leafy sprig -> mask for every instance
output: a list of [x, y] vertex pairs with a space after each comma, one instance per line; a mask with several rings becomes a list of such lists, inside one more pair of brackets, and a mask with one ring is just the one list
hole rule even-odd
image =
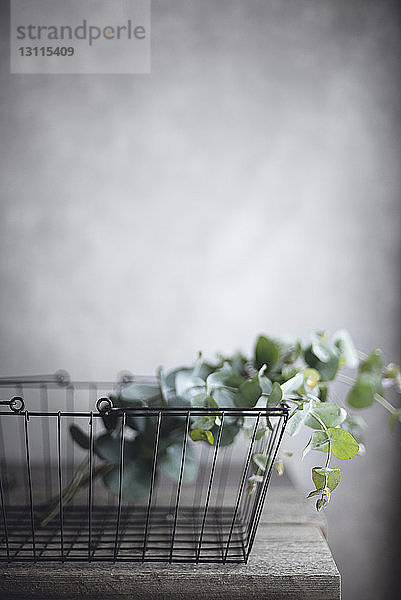
[[[190, 438], [186, 446], [183, 482], [190, 483], [196, 479], [199, 470], [194, 443], [214, 444], [217, 436], [222, 447], [231, 444], [241, 430], [252, 436], [256, 419], [226, 414], [223, 427], [221, 421], [221, 410], [225, 408], [257, 409], [275, 407], [284, 402], [291, 408], [286, 432], [293, 437], [305, 426], [312, 434], [301, 456], [313, 451], [326, 454], [324, 465], [312, 467], [312, 480], [315, 487], [308, 497], [317, 497], [316, 507], [319, 511], [328, 504], [332, 493], [341, 481], [340, 469], [329, 466], [332, 456], [346, 461], [363, 452], [362, 430], [365, 426], [364, 420], [356, 412], [377, 402], [390, 412], [390, 428], [401, 419], [401, 409], [392, 405], [385, 397], [385, 391], [392, 386], [401, 391], [400, 368], [394, 364], [384, 365], [380, 351], [376, 350], [367, 355], [356, 350], [349, 333], [341, 329], [330, 339], [326, 332], [316, 332], [305, 347], [299, 341], [287, 342], [262, 335], [258, 337], [251, 358], [239, 353], [228, 356], [219, 355], [214, 362], [205, 361], [201, 354], [192, 366], [177, 368], [166, 373], [160, 368], [156, 383], [133, 382], [123, 386], [118, 394], [111, 397], [115, 406], [126, 408], [162, 407], [207, 408], [211, 411], [206, 415], [192, 417], [188, 428], [184, 417], [166, 415], [160, 422], [156, 416], [139, 416], [132, 411], [127, 413], [124, 440], [124, 464], [123, 499], [135, 503], [148, 495], [151, 483], [156, 434], [159, 428], [156, 479], [160, 471], [175, 481], [180, 477], [183, 439], [187, 430]], [[93, 476], [101, 476], [106, 487], [114, 494], [119, 493], [119, 482], [122, 420], [112, 412], [102, 414], [105, 432], [93, 439], [93, 449], [103, 464], [93, 472]], [[253, 473], [249, 478], [248, 492], [253, 493], [263, 480], [263, 474], [270, 468], [272, 458], [269, 454], [267, 441], [272, 425], [267, 416], [259, 419], [255, 440], [265, 439], [262, 450], [252, 456]], [[69, 501], [79, 488], [88, 481], [88, 461], [84, 461], [64, 493], [63, 502]], [[340, 381], [350, 386], [343, 406], [332, 397], [331, 387], [334, 381]], [[76, 443], [88, 451], [90, 441], [85, 432], [72, 424], [70, 433]], [[51, 507], [51, 516], [56, 515], [58, 503], [54, 498]], [[343, 372], [343, 368], [357, 370], [354, 378]], [[280, 472], [283, 468], [281, 458], [276, 466]]]

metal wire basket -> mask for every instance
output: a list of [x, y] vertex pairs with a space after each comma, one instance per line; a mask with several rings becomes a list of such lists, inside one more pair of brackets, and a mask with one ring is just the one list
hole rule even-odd
[[[133, 376], [125, 374], [118, 382], [72, 382], [64, 371], [52, 376], [0, 379], [0, 460], [1, 468], [0, 561], [98, 561], [217, 562], [248, 562], [266, 495], [273, 465], [288, 416], [285, 405], [268, 409], [247, 409], [231, 408], [214, 410], [202, 408], [162, 407], [138, 408], [114, 406], [109, 396], [132, 382]], [[152, 437], [146, 497], [133, 502], [124, 497], [126, 479], [130, 477], [128, 449], [133, 436], [129, 423], [134, 417], [151, 426]], [[117, 426], [115, 436], [118, 452], [114, 467], [116, 490], [112, 494], [97, 476], [106, 467], [96, 452], [96, 439], [107, 431], [107, 419], [112, 419]], [[177, 472], [173, 474], [159, 469], [165, 455], [164, 433], [172, 422], [179, 423], [174, 447], [179, 456]], [[218, 415], [213, 444], [203, 441], [194, 443], [189, 436], [191, 424], [197, 417]], [[78, 425], [84, 431], [88, 441], [86, 450], [75, 443], [70, 434], [72, 426]], [[247, 418], [248, 436], [241, 429], [233, 444], [227, 435], [234, 423], [243, 423]], [[256, 452], [266, 457], [265, 469], [258, 470], [252, 460]], [[259, 437], [261, 422], [268, 419], [271, 430]], [[189, 483], [187, 462], [190, 454], [195, 466]], [[42, 518], [50, 506], [53, 512], [47, 519]], [[70, 497], [79, 478], [78, 490]]]

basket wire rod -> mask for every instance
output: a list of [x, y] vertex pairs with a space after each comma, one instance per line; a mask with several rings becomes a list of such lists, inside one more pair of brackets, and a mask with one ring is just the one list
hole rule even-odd
[[93, 457], [94, 447], [93, 424], [93, 414], [91, 411], [91, 416], [89, 422], [89, 477], [88, 500], [88, 561], [91, 562], [92, 554], [91, 556], [92, 540], [92, 519], [93, 497]]
[[64, 526], [63, 503], [63, 497], [62, 474], [62, 468], [61, 445], [61, 413], [59, 410], [57, 418], [57, 440], [58, 462], [58, 476], [59, 498], [60, 529], [60, 547], [61, 559], [64, 563]]
[[[68, 444], [67, 449], [67, 455], [68, 475], [69, 479], [72, 479], [75, 471], [75, 444]], [[67, 411], [73, 413], [75, 412], [75, 401], [74, 388], [72, 384], [69, 384], [65, 390], [66, 404]]]
[[242, 475], [239, 489], [232, 519], [225, 551], [223, 562], [226, 563], [235, 523], [235, 522], [244, 488], [247, 474], [251, 460], [253, 447], [260, 419], [261, 413], [259, 412], [257, 416], [251, 440], [247, 457], [244, 469]]
[[182, 456], [178, 486], [177, 487], [177, 493], [175, 506], [174, 513], [174, 519], [172, 532], [171, 536], [170, 547], [169, 562], [171, 563], [172, 561], [174, 545], [176, 530], [180, 497], [181, 493], [186, 452], [188, 433], [189, 433], [190, 417], [190, 411], [188, 411], [186, 418], [185, 430], [183, 442]]
[[8, 560], [10, 561], [10, 557], [9, 540], [7, 522], [6, 513], [5, 502], [5, 498], [3, 490], [2, 476], [0, 474], [0, 495], [2, 507], [2, 517], [4, 529], [5, 542], [6, 546], [6, 551]]
[[[26, 450], [25, 431], [24, 419], [18, 419], [18, 434], [20, 446], [20, 453], [21, 458], [26, 454]], [[23, 478], [24, 498], [25, 503], [28, 504], [29, 500], [29, 495], [27, 483], [26, 478]], [[15, 386], [15, 391], [16, 395], [20, 397], [24, 397], [24, 391], [23, 387], [19, 382]], [[9, 413], [12, 415], [13, 417], [13, 413]]]
[[8, 470], [4, 442], [4, 435], [2, 423], [2, 419], [0, 417], [0, 453], [1, 459], [0, 457], [1, 471], [2, 477], [4, 477], [4, 482], [5, 486], [3, 489], [3, 494], [4, 502], [7, 503], [8, 501]]
[[275, 438], [277, 438], [277, 433], [280, 428], [280, 433], [279, 438], [275, 446], [274, 452], [267, 475], [263, 484], [263, 489], [257, 507], [256, 513], [254, 517], [252, 531], [249, 539], [247, 552], [245, 562], [247, 562], [251, 553], [262, 512], [271, 476], [272, 470], [273, 465], [277, 455], [278, 449], [280, 445], [283, 435], [287, 419], [286, 415], [282, 422], [276, 426]]
[[[51, 497], [52, 482], [50, 462], [51, 451], [50, 450], [50, 440], [49, 419], [43, 418], [41, 422], [42, 426], [43, 452], [44, 475], [45, 483], [45, 491], [46, 497]], [[41, 411], [48, 412], [48, 394], [46, 385], [42, 385], [40, 388], [40, 403]]]
[[[269, 466], [267, 469], [267, 465], [263, 476], [263, 480], [253, 496], [254, 500], [253, 504], [247, 503], [244, 509], [245, 516], [245, 520], [248, 524], [245, 532], [247, 543], [249, 542], [251, 532], [253, 529], [253, 524], [258, 507], [261, 501], [261, 496], [265, 481], [270, 475], [274, 460], [272, 462], [271, 458], [272, 450], [276, 442], [279, 423], [277, 423], [270, 434], [267, 446], [265, 447], [264, 451], [269, 458]], [[251, 517], [248, 516], [251, 511]]]
[[156, 467], [159, 444], [161, 424], [162, 413], [159, 411], [158, 416], [155, 440], [154, 453], [153, 460], [148, 502], [147, 509], [145, 527], [143, 549], [142, 555], [142, 559], [144, 562], [147, 548], [148, 534], [151, 506], [152, 504], [153, 490], [155, 482], [156, 471]]
[[208, 486], [206, 497], [205, 507], [202, 520], [200, 535], [197, 549], [196, 562], [198, 563], [199, 561], [201, 550], [204, 532], [208, 509], [209, 507], [210, 498], [213, 482], [216, 464], [217, 457], [220, 445], [222, 431], [224, 424], [224, 410], [221, 413], [221, 420], [217, 439], [212, 463]]
[[34, 561], [36, 561], [36, 543], [35, 538], [34, 515], [32, 483], [31, 468], [30, 453], [29, 438], [28, 429], [29, 415], [28, 411], [24, 411], [24, 421], [25, 443], [25, 450], [27, 471], [28, 485], [29, 494], [30, 514], [31, 527], [32, 541], [32, 546]]
[[119, 475], [119, 488], [118, 501], [117, 518], [115, 536], [113, 556], [114, 563], [117, 559], [120, 522], [121, 518], [122, 496], [124, 467], [124, 437], [126, 422], [126, 412], [124, 412], [122, 418], [122, 422], [120, 438], [120, 452]]

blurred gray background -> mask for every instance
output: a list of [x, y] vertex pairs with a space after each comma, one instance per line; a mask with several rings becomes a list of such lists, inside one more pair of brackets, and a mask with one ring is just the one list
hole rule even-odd
[[[52, 372], [63, 367], [75, 378], [111, 379], [122, 367], [138, 373], [152, 373], [159, 364], [169, 366], [192, 361], [198, 349], [211, 356], [215, 351], [250, 350], [257, 333], [293, 334], [307, 339], [311, 329], [348, 327], [360, 349], [367, 351], [381, 344], [386, 360], [399, 360], [400, 140], [400, 26], [398, 2], [386, 0], [152, 0], [152, 74], [147, 76], [67, 76], [9, 75], [8, 2], [1, 0], [1, 28], [0, 137], [2, 145], [0, 375]], [[399, 431], [387, 434], [387, 415], [378, 407], [366, 412], [368, 455], [344, 465], [343, 481], [328, 511], [330, 545], [343, 576], [345, 600], [388, 598], [397, 585], [399, 557]], [[300, 488], [309, 490], [309, 466], [293, 458], [287, 467]]]

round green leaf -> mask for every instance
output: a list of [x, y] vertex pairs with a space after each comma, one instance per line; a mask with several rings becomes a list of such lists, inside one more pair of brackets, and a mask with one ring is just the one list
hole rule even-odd
[[[336, 469], [330, 468], [314, 467], [312, 470], [312, 478], [314, 483], [317, 490], [319, 490], [327, 486], [332, 492], [335, 489], [339, 483], [341, 479], [341, 474], [340, 469], [334, 468]], [[327, 477], [327, 484], [326, 481], [326, 475]]]
[[331, 444], [331, 449], [333, 453], [337, 458], [342, 459], [351, 459], [358, 453], [359, 449], [359, 445], [350, 433], [340, 428], [329, 428], [327, 431]]
[[[159, 457], [158, 464], [161, 471], [172, 480], [177, 481], [179, 480], [181, 468], [183, 447], [183, 444], [176, 444], [169, 447], [164, 455]], [[198, 459], [194, 447], [190, 444], [186, 445], [185, 461], [183, 473], [183, 483], [191, 483], [196, 479], [198, 472]]]
[[338, 406], [332, 403], [321, 403], [314, 407], [305, 419], [304, 424], [313, 429], [320, 429], [323, 427], [313, 415], [314, 412], [323, 423], [327, 427], [336, 427], [342, 423], [346, 418], [347, 414], [345, 410]]
[[310, 345], [304, 352], [304, 358], [306, 363], [311, 367], [319, 371], [321, 377], [323, 381], [329, 381], [334, 379], [337, 373], [339, 366], [339, 359], [336, 353], [326, 347], [325, 350], [327, 353], [327, 361], [323, 361], [318, 358], [313, 351]]
[[363, 408], [371, 406], [374, 402], [374, 389], [370, 380], [371, 379], [364, 377], [362, 374], [348, 393], [347, 398], [347, 402], [351, 407], [356, 408]]
[[[139, 461], [125, 460], [124, 462], [122, 484], [122, 496], [124, 500], [135, 503], [148, 497], [150, 488], [151, 470], [151, 463]], [[119, 495], [120, 477], [120, 469], [118, 464], [113, 469], [104, 475], [103, 480], [107, 488], [115, 495]]]

